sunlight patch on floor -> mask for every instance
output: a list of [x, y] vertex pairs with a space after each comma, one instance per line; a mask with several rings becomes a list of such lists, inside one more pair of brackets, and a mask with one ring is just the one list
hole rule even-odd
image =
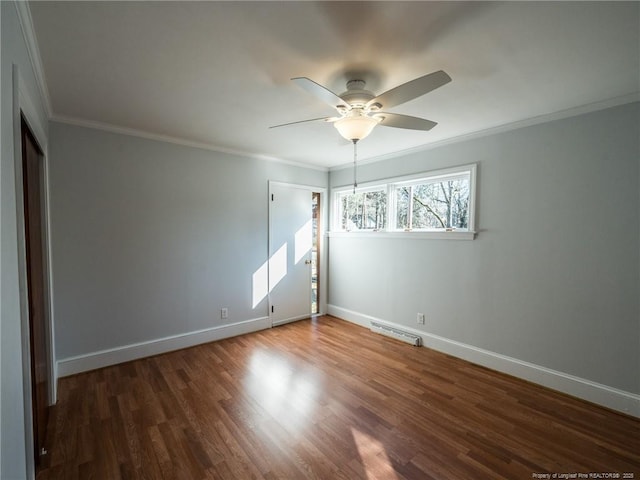
[[248, 374], [243, 381], [255, 400], [271, 415], [291, 431], [298, 430], [307, 426], [312, 422], [311, 417], [315, 407], [320, 388], [317, 378], [307, 372], [302, 372], [284, 358], [264, 351], [257, 351], [251, 356]]
[[376, 439], [352, 427], [351, 430], [354, 442], [356, 446], [363, 466], [368, 479], [373, 480], [383, 478], [389, 480], [398, 480], [395, 472], [386, 452], [384, 445]]

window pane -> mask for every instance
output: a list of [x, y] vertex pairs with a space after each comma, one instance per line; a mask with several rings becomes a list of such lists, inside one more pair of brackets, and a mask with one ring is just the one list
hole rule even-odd
[[414, 186], [413, 199], [413, 208], [412, 225], [413, 229], [444, 229], [449, 228], [466, 229], [468, 225], [469, 179], [464, 177], [456, 179], [418, 185]]
[[373, 230], [384, 229], [386, 225], [387, 198], [384, 190], [376, 191], [349, 193], [344, 193], [339, 196], [340, 206], [340, 217], [341, 221], [340, 226], [342, 230]]
[[363, 221], [363, 215], [364, 199], [362, 193], [358, 193], [351, 196], [351, 202], [350, 202], [352, 209], [349, 213], [350, 213], [349, 220], [350, 218], [350, 229], [362, 229]]
[[413, 228], [417, 229], [436, 228], [446, 228], [446, 220], [443, 221], [443, 217], [446, 218], [446, 214], [443, 214], [444, 206], [445, 202], [438, 187], [441, 184], [425, 184], [414, 187], [413, 206], [413, 216], [412, 220]]
[[364, 193], [366, 209], [365, 208], [366, 214], [363, 228], [370, 229], [376, 229], [376, 230], [385, 228], [386, 212], [386, 192], [380, 191], [376, 191], [374, 192], [368, 192]]
[[424, 230], [437, 229], [468, 229], [469, 193], [470, 178], [466, 176], [457, 176], [440, 181], [426, 181], [410, 186], [405, 185], [396, 187], [396, 225], [398, 229]]
[[396, 219], [396, 224], [398, 229], [410, 229], [409, 220], [409, 204], [411, 187], [404, 186], [396, 189], [396, 210], [397, 214]]
[[340, 201], [340, 227], [343, 231], [348, 229], [348, 212], [349, 210], [348, 206], [349, 196], [345, 195], [342, 195], [339, 197]]

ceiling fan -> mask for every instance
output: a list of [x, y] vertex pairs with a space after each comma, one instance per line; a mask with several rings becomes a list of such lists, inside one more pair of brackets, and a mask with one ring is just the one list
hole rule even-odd
[[377, 96], [371, 92], [365, 89], [366, 84], [364, 80], [356, 79], [349, 80], [346, 85], [347, 90], [339, 95], [306, 77], [297, 77], [292, 79], [296, 84], [318, 98], [336, 109], [338, 116], [311, 119], [277, 125], [269, 128], [274, 128], [301, 123], [320, 121], [333, 123], [340, 135], [354, 144], [369, 135], [375, 126], [379, 124], [383, 126], [426, 131], [432, 129], [437, 123], [426, 119], [388, 112], [386, 110], [421, 96], [446, 84], [451, 81], [450, 75], [440, 70], [412, 80], [389, 90]]

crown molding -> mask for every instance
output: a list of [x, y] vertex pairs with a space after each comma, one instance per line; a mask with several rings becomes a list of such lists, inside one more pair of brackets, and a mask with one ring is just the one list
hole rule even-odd
[[14, 2], [19, 19], [21, 29], [27, 48], [31, 64], [33, 69], [41, 100], [47, 118], [51, 118], [52, 112], [51, 102], [45, 76], [42, 62], [38, 46], [37, 37], [33, 25], [32, 17], [30, 11], [27, 0], [19, 0]]
[[118, 126], [106, 123], [82, 119], [74, 117], [54, 114], [49, 119], [54, 122], [98, 130], [173, 144], [227, 154], [246, 157], [260, 160], [286, 164], [297, 167], [327, 172], [329, 168], [320, 166], [287, 160], [275, 157], [222, 147], [215, 145], [162, 134], [158, 134], [142, 130]]
[[[328, 167], [300, 162], [223, 147], [217, 145], [139, 130], [110, 124], [54, 114], [48, 89], [28, 1], [24, 0], [15, 0], [14, 2], [38, 88], [42, 104], [48, 119], [52, 121], [117, 133], [212, 151], [285, 164], [297, 167], [325, 172], [336, 171], [353, 167], [351, 162]], [[431, 143], [359, 160], [358, 165], [364, 165], [418, 153], [440, 147], [510, 131], [526, 127], [589, 113], [629, 103], [640, 101], [640, 91], [609, 99], [509, 123], [436, 141]]]
[[[503, 133], [522, 128], [590, 113], [626, 104], [640, 101], [640, 92], [635, 92], [630, 94], [619, 96], [605, 100], [546, 114], [485, 129], [444, 139], [427, 144], [398, 151], [392, 153], [368, 158], [358, 162], [359, 166], [414, 154], [444, 146]], [[353, 167], [351, 162], [329, 167], [329, 171], [336, 171]]]
[[16, 0], [14, 3], [19, 20], [21, 29], [39, 92], [41, 102], [47, 118], [52, 121], [90, 128], [169, 143], [223, 153], [290, 165], [296, 167], [315, 170], [324, 172], [328, 172], [328, 167], [308, 164], [255, 153], [221, 147], [216, 145], [165, 135], [104, 123], [55, 114], [53, 110], [47, 84], [32, 18], [27, 0]]

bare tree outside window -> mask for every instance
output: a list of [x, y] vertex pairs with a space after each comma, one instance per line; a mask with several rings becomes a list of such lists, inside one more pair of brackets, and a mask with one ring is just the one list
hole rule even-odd
[[468, 229], [469, 197], [469, 178], [457, 178], [443, 181], [396, 187], [397, 228], [406, 230], [421, 229]]
[[363, 185], [354, 192], [351, 187], [338, 187], [333, 194], [333, 225], [336, 232], [388, 232], [392, 238], [402, 232], [419, 232], [412, 238], [445, 238], [441, 235], [452, 233], [449, 238], [466, 239], [475, 239], [474, 206], [476, 171], [476, 165], [461, 166], [373, 182]]
[[344, 194], [340, 195], [341, 209], [341, 228], [348, 231], [357, 230], [380, 230], [386, 228], [387, 195], [384, 190], [376, 191], [360, 192]]

